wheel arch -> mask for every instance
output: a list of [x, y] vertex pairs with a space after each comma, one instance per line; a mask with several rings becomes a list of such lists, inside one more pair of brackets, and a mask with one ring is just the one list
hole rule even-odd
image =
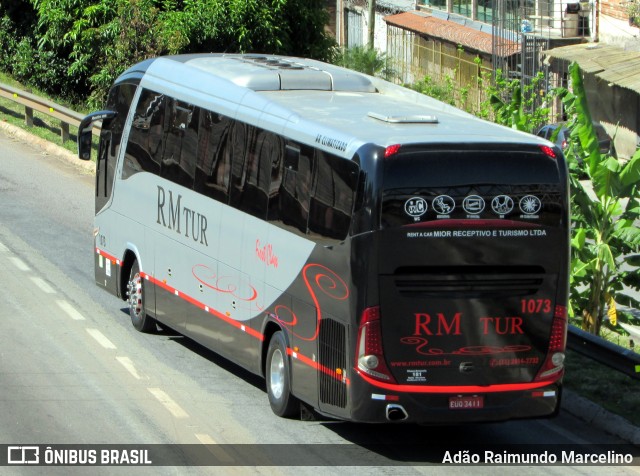
[[124, 300], [128, 299], [127, 298], [127, 285], [129, 278], [130, 273], [134, 262], [138, 262], [141, 270], [142, 268], [137, 251], [133, 247], [129, 247], [125, 250], [120, 271], [118, 287], [119, 297]]
[[[266, 367], [267, 355], [269, 347], [270, 342], [274, 334], [279, 331], [282, 331], [287, 347], [289, 347], [289, 335], [281, 325], [272, 320], [271, 320], [266, 323], [263, 333], [264, 338], [262, 342], [260, 368], [261, 375], [266, 378]], [[287, 355], [286, 358], [290, 358]]]

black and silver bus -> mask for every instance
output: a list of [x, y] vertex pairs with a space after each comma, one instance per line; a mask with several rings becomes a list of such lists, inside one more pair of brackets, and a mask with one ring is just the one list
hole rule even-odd
[[86, 116], [79, 135], [79, 157], [89, 159], [92, 123], [102, 120], [96, 173], [95, 268], [96, 284], [127, 301], [135, 329], [152, 332], [159, 323], [183, 334], [254, 373], [264, 376], [271, 408], [279, 416], [294, 416], [302, 402], [329, 417], [362, 422], [398, 421], [432, 423], [492, 421], [554, 415], [559, 408], [567, 323], [569, 236], [567, 169], [560, 149], [545, 140], [486, 122], [431, 98], [379, 79], [313, 60], [265, 55], [202, 54], [155, 58], [133, 66], [116, 79], [104, 110]]

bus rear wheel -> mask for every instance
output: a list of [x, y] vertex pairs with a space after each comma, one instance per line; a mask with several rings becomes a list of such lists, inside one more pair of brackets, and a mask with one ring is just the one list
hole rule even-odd
[[286, 342], [282, 331], [277, 331], [272, 337], [269, 344], [266, 363], [266, 379], [268, 399], [273, 412], [280, 417], [293, 417], [300, 409], [299, 401], [291, 393], [290, 365], [286, 350]]
[[131, 269], [127, 286], [127, 299], [131, 320], [134, 328], [141, 332], [152, 332], [156, 330], [156, 325], [155, 320], [146, 313], [144, 304], [145, 304], [144, 280], [141, 276], [138, 263], [135, 260]]

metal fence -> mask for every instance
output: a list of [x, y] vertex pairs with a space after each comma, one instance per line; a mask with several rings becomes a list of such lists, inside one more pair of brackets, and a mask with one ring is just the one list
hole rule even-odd
[[[2, 83], [0, 83], [0, 97], [8, 99], [16, 103], [24, 106], [25, 125], [31, 128], [34, 124], [34, 111], [44, 114], [60, 121], [61, 139], [63, 143], [70, 140], [69, 130], [70, 126], [78, 127], [84, 115], [67, 108], [47, 99], [39, 97], [26, 91], [18, 89]], [[99, 135], [99, 126], [93, 128], [93, 135]]]
[[490, 81], [492, 72], [490, 61], [474, 54], [466, 52], [452, 45], [426, 38], [411, 31], [389, 26], [387, 40], [387, 57], [390, 62], [396, 81], [407, 84], [413, 84], [426, 78], [433, 83], [451, 89], [454, 94], [453, 98], [456, 106], [469, 111], [478, 111], [482, 102], [486, 100], [486, 81]]

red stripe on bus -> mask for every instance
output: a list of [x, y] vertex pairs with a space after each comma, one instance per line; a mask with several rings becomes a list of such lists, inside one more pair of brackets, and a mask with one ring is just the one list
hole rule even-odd
[[531, 390], [551, 385], [556, 381], [549, 381], [528, 383], [500, 384], [484, 386], [473, 385], [465, 386], [421, 386], [390, 384], [377, 381], [364, 374], [356, 369], [354, 369], [359, 376], [368, 383], [376, 387], [395, 392], [410, 393], [436, 393], [440, 394], [445, 393], [449, 394], [454, 393], [485, 393], [508, 392]]
[[[205, 311], [263, 342], [265, 338], [265, 335], [248, 326], [208, 306], [194, 298], [172, 287], [165, 282], [157, 279], [150, 275], [141, 271], [140, 276], [167, 291], [183, 299], [193, 305]], [[336, 379], [349, 385], [349, 379], [322, 365], [314, 361], [308, 357], [296, 352], [294, 357], [301, 362]], [[120, 262], [116, 258], [100, 249], [96, 248], [97, 253], [114, 262]], [[287, 352], [291, 357], [294, 353], [293, 350], [288, 348]]]
[[350, 384], [349, 379], [333, 370], [329, 369], [329, 368], [290, 348], [287, 348], [287, 354], [318, 371], [320, 371], [331, 377], [348, 385]]
[[96, 248], [96, 253], [111, 261], [112, 262], [119, 264], [120, 264], [120, 260], [117, 258], [102, 250], [98, 248]]
[[[165, 290], [180, 297], [195, 306], [215, 316], [233, 326], [262, 341], [265, 339], [263, 334], [253, 329], [210, 307], [188, 295], [176, 289], [146, 273], [141, 272], [141, 277], [145, 278]], [[335, 379], [349, 385], [349, 379], [322, 365], [316, 362], [304, 355], [287, 348], [287, 353], [306, 365], [310, 366], [317, 371], [321, 371]]]
[[235, 320], [228, 316], [208, 306], [189, 295], [182, 292], [176, 289], [146, 273], [141, 272], [141, 277], [145, 278], [165, 290], [183, 299], [193, 305], [205, 311], [248, 334], [249, 335], [261, 341], [264, 341], [264, 335], [249, 326], [245, 325], [240, 321]]

